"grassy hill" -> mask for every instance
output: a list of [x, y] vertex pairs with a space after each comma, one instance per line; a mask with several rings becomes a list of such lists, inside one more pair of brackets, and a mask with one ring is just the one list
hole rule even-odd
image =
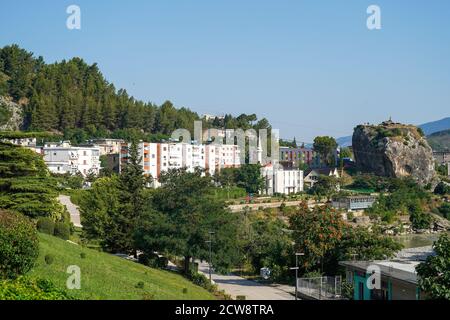
[[[45, 234], [39, 234], [40, 254], [35, 268], [31, 271], [29, 275], [50, 279], [59, 287], [64, 288], [69, 275], [65, 272], [69, 265], [78, 265], [81, 270], [81, 290], [68, 290], [71, 295], [79, 299], [155, 299], [159, 300], [174, 299], [194, 299], [205, 300], [214, 299], [214, 296], [204, 289], [195, 285], [176, 273], [155, 269], [104, 253], [82, 247]], [[52, 255], [54, 259], [52, 264], [48, 265], [43, 258], [47, 255]], [[143, 289], [135, 286], [140, 282], [144, 283]], [[85, 258], [81, 258], [81, 252], [86, 254]], [[185, 287], [187, 292], [183, 293]]]
[[440, 131], [432, 134], [428, 136], [427, 137], [428, 142], [433, 149], [434, 150], [438, 151], [443, 150], [450, 150], [450, 129], [448, 130]]

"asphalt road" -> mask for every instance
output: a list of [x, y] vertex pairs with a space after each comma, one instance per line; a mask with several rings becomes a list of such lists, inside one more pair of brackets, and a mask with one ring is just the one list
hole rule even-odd
[[[226, 293], [231, 295], [234, 299], [239, 295], [246, 296], [246, 300], [294, 300], [294, 288], [289, 286], [281, 285], [265, 285], [254, 281], [248, 280], [233, 274], [225, 275], [220, 275], [212, 272], [212, 279], [218, 286], [220, 290], [224, 290]], [[208, 263], [204, 262], [199, 264], [199, 271], [203, 273], [209, 278], [209, 268]]]

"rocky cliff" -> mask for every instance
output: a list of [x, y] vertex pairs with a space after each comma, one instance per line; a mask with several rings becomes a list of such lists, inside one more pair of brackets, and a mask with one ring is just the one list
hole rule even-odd
[[9, 99], [4, 97], [0, 96], [0, 131], [10, 131], [8, 130], [16, 131], [21, 129], [23, 125], [23, 107], [20, 105], [15, 103]]
[[422, 185], [435, 182], [435, 178], [434, 161], [431, 148], [428, 144], [421, 130], [414, 126], [395, 123], [389, 120], [384, 122], [379, 125], [360, 125], [355, 128], [352, 140], [352, 145], [356, 163], [359, 169], [366, 172], [371, 172], [377, 175], [389, 177], [412, 177]]

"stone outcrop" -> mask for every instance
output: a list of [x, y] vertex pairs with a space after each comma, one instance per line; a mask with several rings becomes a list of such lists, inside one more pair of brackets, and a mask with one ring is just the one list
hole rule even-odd
[[1, 118], [0, 125], [0, 131], [16, 131], [20, 130], [23, 126], [23, 107], [19, 104], [15, 103], [9, 99], [2, 96], [0, 96], [0, 114], [1, 112], [0, 120]]
[[358, 167], [361, 171], [373, 173], [380, 176], [401, 178], [402, 177], [412, 177], [421, 185], [431, 184], [435, 183], [435, 176], [434, 161], [432, 151], [421, 131], [417, 127], [393, 122], [389, 120], [384, 122], [379, 125], [360, 125], [355, 128], [352, 140], [352, 145], [356, 163]]

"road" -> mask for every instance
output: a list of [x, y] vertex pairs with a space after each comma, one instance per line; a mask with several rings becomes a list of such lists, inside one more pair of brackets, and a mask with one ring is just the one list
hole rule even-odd
[[[224, 290], [226, 293], [231, 295], [233, 299], [240, 295], [246, 296], [246, 300], [294, 300], [294, 287], [282, 285], [264, 285], [232, 274], [226, 275], [221, 275], [212, 273], [212, 279], [218, 286], [220, 290]], [[209, 278], [209, 270], [208, 263], [204, 262], [199, 264], [199, 271], [203, 273]]]
[[70, 214], [70, 218], [72, 223], [77, 227], [82, 227], [80, 219], [80, 214], [79, 210], [77, 206], [71, 202], [70, 196], [64, 195], [60, 195], [59, 194], [58, 199], [62, 205], [63, 204], [67, 209]]

